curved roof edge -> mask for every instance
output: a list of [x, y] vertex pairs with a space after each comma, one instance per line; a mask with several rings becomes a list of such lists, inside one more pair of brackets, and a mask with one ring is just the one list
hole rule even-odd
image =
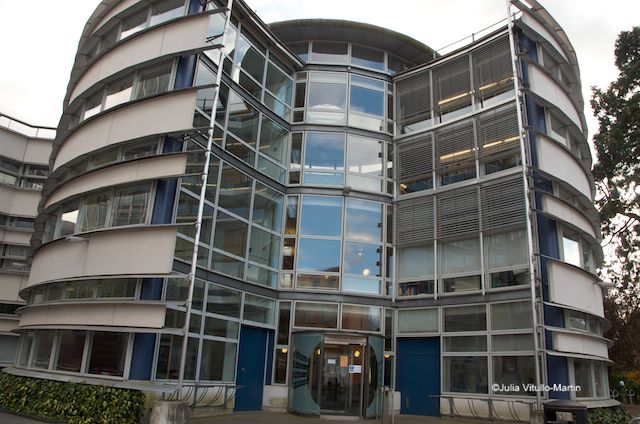
[[312, 40], [343, 41], [349, 41], [389, 51], [400, 57], [417, 65], [428, 62], [434, 58], [434, 50], [428, 46], [404, 34], [385, 28], [370, 24], [346, 20], [326, 19], [297, 19], [270, 23], [269, 27], [285, 42]]

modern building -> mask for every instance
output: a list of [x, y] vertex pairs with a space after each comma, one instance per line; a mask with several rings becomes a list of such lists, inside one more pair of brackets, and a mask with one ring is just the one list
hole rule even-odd
[[528, 420], [530, 410], [549, 398], [577, 398], [592, 407], [612, 405], [607, 384], [608, 342], [603, 336], [602, 283], [594, 273], [602, 258], [578, 66], [574, 49], [557, 22], [535, 1], [512, 1], [508, 20], [444, 53], [400, 33], [363, 23], [316, 19], [266, 24], [241, 0], [231, 5], [201, 0], [104, 0], [89, 19], [80, 40], [54, 145], [31, 246], [35, 249], [29, 280], [19, 294], [28, 302], [20, 311], [20, 347], [13, 374], [140, 388], [168, 396], [178, 391], [204, 405], [226, 404], [236, 410], [271, 408], [306, 414], [372, 417], [379, 413], [382, 387], [392, 387], [400, 413], [431, 415], [455, 414]]
[[14, 363], [18, 341], [18, 334], [14, 330], [18, 329], [19, 318], [15, 311], [26, 303], [19, 295], [20, 289], [27, 287], [29, 267], [30, 240], [33, 233], [42, 187], [48, 174], [48, 162], [55, 134], [55, 128], [37, 127], [4, 114], [0, 113], [0, 368]]

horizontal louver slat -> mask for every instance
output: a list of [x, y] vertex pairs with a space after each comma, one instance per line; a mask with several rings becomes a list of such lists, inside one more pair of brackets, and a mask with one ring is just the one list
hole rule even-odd
[[452, 60], [436, 68], [433, 72], [433, 81], [435, 98], [434, 103], [438, 104], [440, 101], [449, 99], [458, 95], [462, 95], [467, 94], [471, 91], [470, 86], [470, 69], [468, 55], [465, 55], [457, 59]]
[[416, 176], [429, 175], [433, 169], [433, 156], [432, 135], [428, 134], [420, 138], [400, 143], [396, 146], [397, 152], [397, 162], [396, 166], [398, 178], [402, 180]]
[[472, 186], [450, 191], [437, 195], [437, 222], [438, 226], [437, 237], [442, 238], [452, 237], [480, 231], [479, 230], [478, 197], [477, 186]]
[[472, 52], [472, 59], [474, 66], [474, 76], [476, 89], [486, 86], [493, 83], [499, 82], [512, 77], [513, 73], [509, 40], [506, 36], [499, 39], [495, 40], [480, 48]]
[[523, 189], [523, 181], [521, 175], [504, 180], [500, 180], [485, 184], [481, 188], [482, 216], [482, 226], [483, 230], [498, 229], [507, 226], [524, 223], [526, 219], [525, 201]]
[[409, 244], [423, 243], [424, 241], [433, 240], [434, 236], [434, 226], [433, 222], [434, 216], [434, 207], [433, 196], [415, 199], [399, 203], [397, 208], [396, 217], [396, 242], [398, 246], [411, 245]]
[[399, 106], [399, 118], [402, 123], [406, 120], [410, 120], [415, 117], [423, 117], [430, 116], [431, 106], [431, 90], [428, 70], [423, 73], [402, 81], [397, 84], [397, 95]]
[[475, 156], [475, 150], [473, 122], [472, 119], [464, 122], [446, 126], [435, 133], [435, 141], [436, 161], [438, 169], [460, 160], [464, 160]]
[[518, 134], [518, 123], [517, 114], [515, 106], [510, 105], [507, 107], [481, 115], [478, 121], [477, 129], [478, 137], [478, 146], [480, 150], [480, 158], [484, 156], [486, 145], [487, 154], [506, 151], [515, 151], [520, 149]]

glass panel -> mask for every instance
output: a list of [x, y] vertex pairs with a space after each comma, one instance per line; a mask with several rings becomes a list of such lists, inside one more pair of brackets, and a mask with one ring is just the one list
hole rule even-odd
[[210, 268], [218, 272], [237, 278], [242, 279], [244, 274], [244, 262], [235, 258], [232, 258], [226, 255], [221, 254], [217, 252], [212, 252], [211, 262], [211, 266]]
[[435, 309], [422, 309], [398, 310], [398, 333], [429, 332], [438, 332], [439, 328], [438, 309], [434, 308]]
[[122, 103], [129, 101], [131, 97], [133, 86], [133, 75], [131, 75], [122, 79], [109, 84], [105, 101], [105, 109], [107, 109]]
[[124, 147], [122, 153], [122, 159], [123, 161], [146, 157], [156, 154], [158, 150], [158, 140], [154, 140], [149, 142]]
[[379, 116], [384, 116], [384, 102], [385, 96], [383, 92], [352, 85], [350, 88], [350, 111], [369, 114]]
[[287, 144], [289, 132], [269, 119], [265, 116], [263, 116], [260, 138], [260, 146], [259, 151], [275, 160], [279, 163], [284, 164], [286, 160], [287, 150]]
[[114, 198], [113, 210], [111, 220], [111, 225], [116, 226], [140, 224], [146, 222], [147, 207], [150, 191], [150, 185], [132, 187], [116, 191]]
[[235, 376], [236, 356], [237, 344], [235, 343], [207, 340], [202, 340], [202, 347], [200, 375], [200, 380], [217, 381], [222, 381], [233, 382]]
[[353, 199], [346, 199], [346, 218], [345, 239], [356, 240], [370, 242], [379, 242], [382, 238], [382, 204], [378, 203]]
[[252, 295], [248, 293], [245, 293], [245, 298], [243, 320], [245, 320], [268, 324], [274, 324], [275, 320], [275, 302], [274, 300]]
[[340, 236], [342, 224], [342, 199], [338, 197], [316, 196], [305, 195], [302, 199], [302, 211], [300, 227], [300, 234], [327, 236]]
[[54, 336], [55, 333], [52, 331], [39, 331], [37, 332], [35, 348], [33, 354], [33, 358], [31, 364], [31, 366], [35, 368], [48, 369], [50, 359]]
[[418, 246], [403, 248], [398, 250], [398, 278], [403, 279], [429, 277], [434, 276], [434, 262], [433, 245], [428, 245], [424, 246]]
[[473, 306], [457, 307], [443, 308], [444, 330], [446, 332], [473, 331], [486, 331], [486, 310], [485, 305], [475, 305]]
[[330, 275], [314, 275], [298, 274], [297, 278], [296, 287], [301, 288], [324, 290], [337, 290], [339, 285], [339, 277]]
[[342, 287], [343, 291], [348, 292], [354, 292], [372, 294], [380, 294], [381, 288], [380, 280], [374, 279], [359, 278], [353, 277], [348, 277], [346, 275], [343, 279], [343, 283]]
[[444, 357], [443, 384], [443, 391], [448, 392], [475, 393], [488, 393], [488, 381], [487, 358], [474, 356], [463, 356], [459, 357]]
[[172, 61], [140, 72], [134, 93], [134, 99], [145, 97], [164, 92], [168, 90], [170, 85], [170, 78], [173, 66]]
[[380, 70], [384, 70], [384, 52], [382, 51], [369, 48], [362, 46], [352, 45], [351, 63], [354, 65], [366, 67], [375, 69]]
[[120, 39], [123, 39], [136, 33], [147, 27], [146, 26], [147, 17], [148, 13], [148, 9], [145, 9], [126, 18], [123, 22], [122, 30], [120, 35]]
[[210, 317], [205, 317], [204, 335], [213, 336], [227, 338], [237, 339], [238, 337], [239, 323], [232, 321], [226, 320]]
[[225, 288], [216, 285], [208, 284], [206, 312], [223, 315], [235, 318], [240, 318], [241, 292]]
[[250, 104], [232, 90], [229, 97], [229, 106], [228, 130], [250, 145], [255, 148], [258, 134], [259, 114]]
[[249, 209], [251, 198], [251, 192], [252, 178], [230, 166], [225, 164], [223, 168], [219, 194], [218, 206], [222, 207], [233, 213], [245, 218], [249, 217]]
[[[495, 394], [506, 395], [527, 395], [534, 396], [536, 391], [526, 389], [530, 386], [535, 387], [536, 382], [534, 357], [524, 356], [500, 356], [498, 357], [493, 357], [493, 373], [494, 375], [492, 387], [498, 384], [499, 390], [494, 390]], [[515, 387], [519, 390], [510, 390]]]
[[281, 227], [283, 200], [283, 195], [260, 183], [256, 183], [256, 188], [255, 192], [252, 218], [254, 223], [261, 225], [274, 231], [279, 232]]
[[473, 276], [464, 276], [445, 278], [443, 280], [443, 288], [444, 292], [457, 292], [475, 290], [481, 290], [481, 278], [478, 274]]
[[302, 42], [298, 43], [294, 43], [288, 44], [288, 46], [302, 61], [306, 62], [308, 61], [309, 53], [308, 54], [309, 48], [309, 43], [307, 42]]
[[94, 374], [116, 376], [123, 376], [129, 333], [104, 332], [94, 332], [89, 363], [89, 373]]
[[240, 36], [237, 41], [236, 46], [236, 63], [257, 81], [262, 84], [263, 78], [265, 58], [245, 40], [244, 36]]
[[443, 274], [448, 274], [466, 272], [480, 272], [480, 250], [479, 239], [474, 238], [472, 239], [459, 240], [440, 243], [438, 247], [440, 266], [440, 272]]
[[522, 302], [516, 302], [491, 304], [491, 310], [492, 330], [518, 329], [529, 329], [533, 327], [533, 319], [531, 307], [531, 303], [527, 300]]
[[406, 282], [402, 282], [398, 284], [399, 294], [401, 296], [413, 296], [426, 294], [427, 295], [434, 294], [434, 289], [435, 285], [433, 280], [426, 280], [424, 281]]
[[526, 232], [523, 230], [516, 230], [505, 233], [486, 235], [484, 239], [485, 250], [487, 259], [487, 267], [491, 269], [495, 268], [508, 267], [525, 264], [527, 264], [528, 259], [526, 239]]
[[491, 273], [489, 276], [491, 283], [491, 288], [497, 288], [506, 287], [529, 284], [529, 273], [528, 269], [521, 269], [521, 270], [498, 272], [496, 273]]
[[563, 245], [564, 261], [570, 264], [577, 266], [581, 266], [580, 255], [580, 250], [579, 246], [578, 237], [571, 234], [564, 233], [563, 236]]
[[347, 74], [323, 73], [318, 73], [314, 72], [310, 74], [310, 80], [308, 84], [308, 99], [307, 108], [314, 109], [345, 110], [346, 108], [347, 94], [346, 90], [347, 86]]
[[295, 305], [295, 316], [294, 325], [298, 327], [331, 328], [337, 328], [338, 318], [338, 304], [306, 303], [297, 302]]
[[178, 377], [181, 352], [183, 338], [181, 336], [161, 335], [158, 351], [158, 356], [156, 370], [156, 378], [161, 379], [177, 379]]
[[344, 272], [346, 273], [366, 276], [381, 276], [381, 247], [377, 245], [373, 245], [361, 243], [345, 242], [344, 251]]
[[150, 21], [150, 26], [156, 25], [163, 22], [182, 16], [184, 12], [184, 0], [167, 0], [157, 4], [153, 9]]
[[291, 302], [279, 302], [279, 315], [278, 326], [277, 339], [276, 344], [289, 345], [290, 318], [291, 314]]
[[280, 237], [256, 227], [252, 225], [251, 232], [251, 237], [249, 249], [249, 260], [273, 268], [278, 268], [279, 264]]
[[305, 147], [305, 158], [304, 169], [308, 172], [305, 172], [305, 183], [311, 183], [341, 185], [343, 181], [345, 145], [345, 139], [344, 134], [318, 133], [311, 133], [307, 133]]
[[510, 334], [508, 335], [496, 335], [492, 336], [492, 350], [495, 352], [528, 351], [534, 351], [533, 334]]
[[245, 255], [247, 232], [247, 224], [231, 216], [219, 211], [217, 216], [214, 240], [214, 247], [224, 250], [237, 256], [244, 257]]
[[85, 199], [81, 210], [80, 225], [79, 231], [82, 232], [104, 228], [106, 224], [107, 214], [109, 203], [109, 197], [105, 194], [101, 194], [99, 195], [91, 196]]
[[312, 45], [312, 53], [311, 60], [315, 62], [324, 62], [342, 64], [346, 64], [348, 60], [348, 47], [347, 43], [335, 43], [314, 41]]
[[277, 348], [276, 351], [276, 357], [274, 363], [274, 367], [275, 369], [273, 382], [277, 384], [286, 384], [287, 373], [287, 369], [288, 348]]
[[347, 168], [349, 172], [375, 176], [382, 176], [382, 144], [380, 141], [359, 136], [349, 135], [347, 145]]
[[[315, 353], [322, 353], [318, 348], [323, 345], [323, 333], [293, 333], [293, 346], [292, 355], [302, 359], [297, 361], [292, 361], [291, 381], [289, 385], [289, 404], [292, 412], [318, 416], [320, 415], [320, 407], [316, 400], [318, 391], [320, 384], [320, 371], [321, 363], [319, 354]], [[317, 394], [312, 397], [312, 393]]]
[[293, 196], [287, 196], [287, 206], [285, 222], [285, 234], [290, 235], [296, 235], [297, 223], [298, 199], [299, 197]]
[[59, 335], [59, 343], [57, 359], [55, 366], [56, 370], [71, 372], [80, 372], [85, 342], [86, 334], [84, 331], [68, 330], [60, 330]]
[[445, 337], [443, 339], [443, 345], [444, 343], [443, 351], [448, 352], [487, 352], [487, 337], [483, 335], [481, 336], [467, 336]]
[[343, 305], [342, 312], [342, 329], [358, 330], [365, 331], [372, 331], [376, 332], [381, 331], [381, 308], [379, 307], [351, 305]]
[[101, 280], [98, 286], [98, 291], [95, 297], [102, 298], [131, 298], [135, 296], [137, 281], [134, 279], [111, 279], [107, 280]]
[[299, 239], [298, 260], [298, 265], [297, 270], [302, 271], [329, 272], [340, 272], [340, 240], [326, 240], [304, 239]]
[[284, 73], [270, 63], [269, 62], [267, 71], [266, 86], [267, 89], [276, 96], [276, 98], [283, 102], [287, 105], [291, 105], [292, 91], [293, 84], [291, 79], [287, 77]]

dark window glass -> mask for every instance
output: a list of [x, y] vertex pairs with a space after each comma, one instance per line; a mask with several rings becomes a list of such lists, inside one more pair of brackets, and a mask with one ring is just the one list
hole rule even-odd
[[230, 166], [225, 164], [222, 171], [222, 177], [220, 187], [218, 205], [244, 218], [248, 218], [251, 192], [252, 179], [248, 176]]
[[95, 332], [93, 336], [93, 341], [91, 349], [91, 355], [89, 363], [89, 373], [94, 374], [117, 376], [123, 376], [128, 339], [128, 333], [102, 332]]
[[291, 302], [280, 302], [279, 307], [278, 333], [277, 338], [277, 344], [288, 345], [289, 341], [290, 316], [291, 314]]
[[236, 318], [240, 318], [241, 293], [234, 290], [228, 289], [215, 285], [208, 285], [207, 298], [206, 312], [210, 313], [223, 315]]
[[245, 255], [247, 232], [247, 224], [222, 212], [218, 212], [215, 231], [214, 247], [221, 249], [237, 256], [244, 257]]
[[217, 381], [234, 381], [237, 345], [236, 343], [208, 340], [203, 340], [200, 375], [200, 380]]
[[264, 66], [265, 60], [263, 56], [245, 40], [243, 36], [240, 36], [236, 44], [236, 63], [242, 67], [248, 74], [260, 83], [262, 83], [264, 71]]
[[347, 63], [348, 57], [348, 47], [347, 43], [338, 43], [314, 41], [312, 47], [312, 61], [317, 62], [323, 62], [343, 64]]
[[263, 116], [262, 120], [259, 151], [273, 159], [279, 163], [283, 164], [286, 160], [287, 148], [287, 144], [289, 132], [285, 129], [269, 119], [265, 116]]
[[352, 54], [351, 63], [354, 65], [366, 67], [375, 69], [380, 70], [384, 70], [384, 52], [379, 50], [369, 48], [362, 46], [352, 45]]
[[277, 232], [279, 232], [281, 228], [283, 199], [283, 195], [268, 187], [260, 183], [256, 183], [256, 188], [254, 197], [253, 214], [252, 216], [253, 222]]
[[59, 344], [57, 360], [55, 367], [56, 370], [72, 372], [80, 372], [85, 342], [86, 335], [85, 331], [67, 330], [61, 330], [59, 333]]
[[270, 92], [274, 94], [276, 98], [287, 105], [291, 105], [292, 89], [293, 84], [291, 79], [269, 62], [267, 70], [266, 87]]

